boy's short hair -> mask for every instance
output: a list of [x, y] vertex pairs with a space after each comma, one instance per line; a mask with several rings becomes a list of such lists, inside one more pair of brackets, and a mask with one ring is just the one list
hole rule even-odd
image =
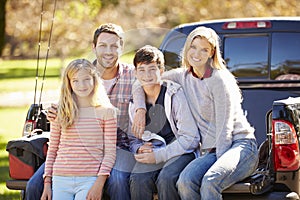
[[152, 62], [158, 63], [157, 64], [159, 69], [164, 68], [164, 56], [162, 52], [157, 48], [153, 46], [149, 45], [147, 45], [137, 50], [137, 51], [133, 60], [133, 65], [134, 63], [135, 68], [137, 68], [137, 65], [143, 63], [148, 64]]
[[117, 35], [120, 39], [121, 46], [122, 44], [123, 46], [123, 42], [124, 32], [121, 26], [111, 23], [106, 23], [101, 25], [95, 30], [93, 40], [93, 44], [96, 46], [99, 35], [104, 32], [113, 34]]

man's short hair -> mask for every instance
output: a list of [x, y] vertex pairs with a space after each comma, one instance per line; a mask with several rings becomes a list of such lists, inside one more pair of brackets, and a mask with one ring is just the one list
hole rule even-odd
[[138, 64], [142, 64], [143, 63], [148, 64], [152, 62], [158, 63], [157, 64], [159, 68], [164, 68], [164, 58], [163, 54], [159, 49], [155, 47], [150, 45], [146, 45], [138, 50], [137, 51], [134, 58], [133, 63], [136, 69]]
[[93, 40], [93, 44], [96, 46], [99, 35], [104, 32], [107, 33], [109, 33], [117, 35], [120, 39], [121, 45], [123, 45], [123, 42], [124, 32], [121, 26], [111, 23], [106, 23], [101, 25], [95, 30]]

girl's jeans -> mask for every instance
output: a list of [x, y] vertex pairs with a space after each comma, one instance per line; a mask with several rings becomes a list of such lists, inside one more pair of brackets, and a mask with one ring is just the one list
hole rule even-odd
[[52, 182], [53, 181], [52, 187], [53, 191], [53, 200], [61, 200], [59, 199], [68, 200], [81, 200], [86, 199], [88, 192], [95, 182], [97, 178], [96, 176], [84, 177], [73, 176], [69, 177], [65, 176], [53, 176]]
[[182, 200], [222, 200], [222, 191], [226, 189], [235, 183], [242, 180], [252, 174], [256, 169], [258, 162], [258, 155], [257, 144], [254, 139], [240, 139], [233, 142], [232, 147], [227, 151], [218, 159], [216, 157], [216, 153], [208, 153], [194, 160], [186, 166], [180, 175], [177, 185], [179, 194]]

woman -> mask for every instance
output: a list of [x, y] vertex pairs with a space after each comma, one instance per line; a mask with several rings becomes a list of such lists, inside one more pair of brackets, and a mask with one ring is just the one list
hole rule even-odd
[[183, 53], [182, 68], [170, 71], [164, 74], [163, 78], [172, 80], [182, 85], [189, 103], [190, 108], [201, 134], [201, 149], [205, 154], [189, 163], [182, 172], [177, 183], [178, 190], [179, 194], [183, 200], [189, 199], [214, 200], [222, 199], [222, 191], [253, 173], [258, 163], [258, 158], [257, 145], [253, 129], [248, 122], [244, 114], [241, 106], [242, 96], [236, 81], [232, 74], [227, 70], [221, 55], [219, 44], [219, 38], [215, 31], [210, 28], [202, 27], [198, 27], [189, 34], [183, 49]]

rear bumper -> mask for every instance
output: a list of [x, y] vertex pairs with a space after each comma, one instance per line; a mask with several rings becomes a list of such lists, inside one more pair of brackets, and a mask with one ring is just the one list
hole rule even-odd
[[299, 197], [297, 193], [293, 192], [272, 192], [262, 195], [243, 194], [224, 193], [223, 195], [223, 199], [226, 200], [299, 200]]
[[27, 181], [29, 180], [7, 180], [6, 183], [6, 187], [11, 190], [26, 190]]

